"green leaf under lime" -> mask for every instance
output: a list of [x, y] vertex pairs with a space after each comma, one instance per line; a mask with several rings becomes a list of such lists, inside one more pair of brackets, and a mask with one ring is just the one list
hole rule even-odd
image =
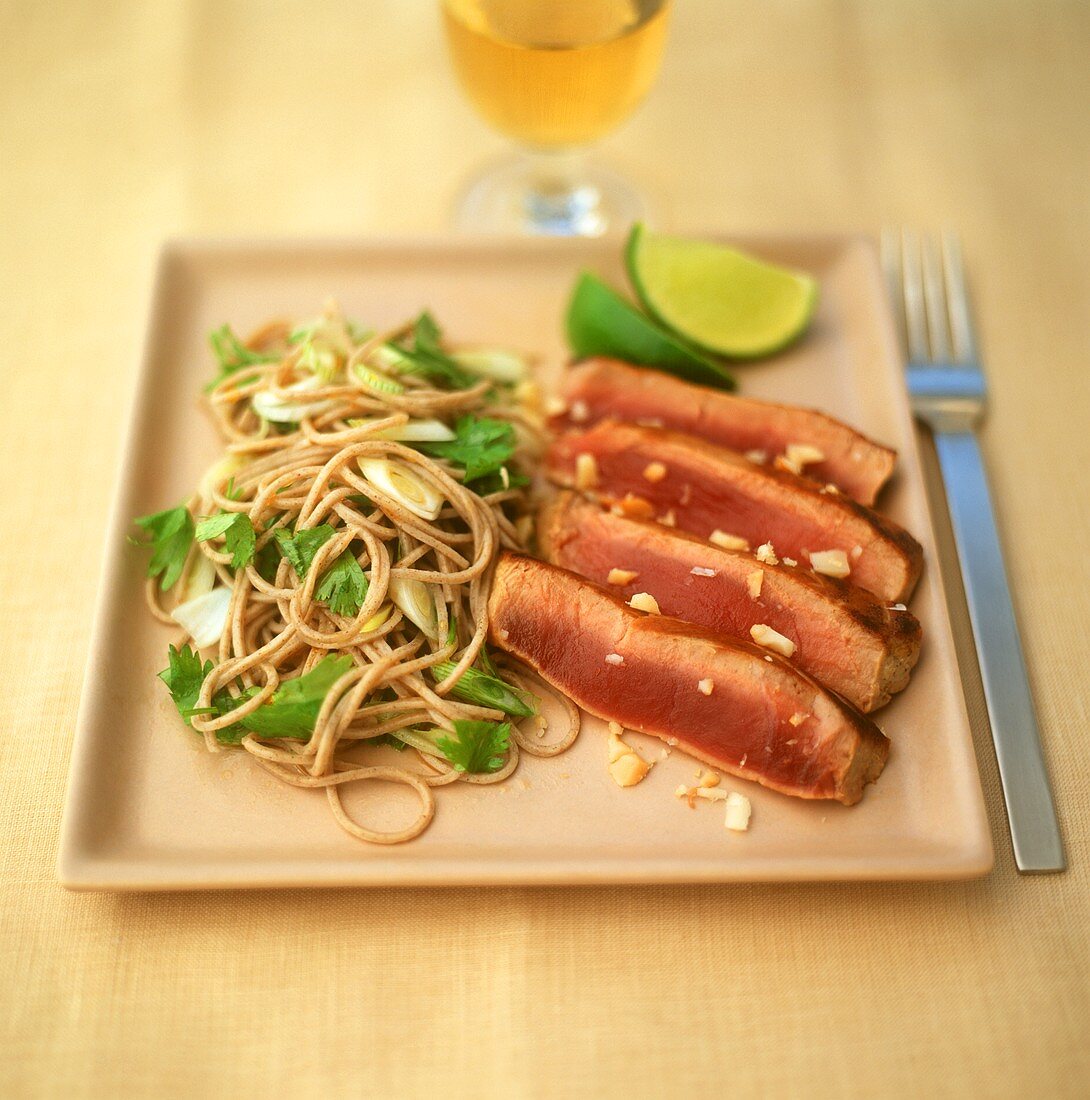
[[817, 281], [807, 274], [763, 262], [737, 250], [713, 243], [653, 233], [637, 222], [630, 233], [626, 248], [627, 270], [640, 302], [654, 318], [678, 335], [709, 353], [740, 359], [757, 358], [781, 350], [802, 335], [811, 320], [817, 301]]
[[735, 383], [729, 373], [694, 349], [688, 347], [650, 318], [645, 315], [595, 275], [585, 271], [577, 282], [567, 313], [567, 334], [573, 353], [579, 357], [598, 355], [608, 356], [639, 365], [656, 367], [697, 383], [733, 390]]

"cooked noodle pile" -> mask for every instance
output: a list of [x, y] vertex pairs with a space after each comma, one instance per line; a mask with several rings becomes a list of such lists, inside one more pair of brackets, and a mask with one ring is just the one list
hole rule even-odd
[[[523, 549], [532, 526], [526, 478], [541, 440], [541, 419], [519, 385], [453, 374], [430, 318], [382, 335], [366, 336], [331, 307], [315, 324], [293, 333], [286, 324], [273, 324], [224, 353], [230, 330], [219, 331], [222, 375], [206, 396], [227, 453], [208, 473], [177, 522], [196, 525], [168, 608], [163, 605], [164, 574], [148, 579], [149, 604], [159, 620], [186, 623], [193, 649], [173, 650], [165, 678], [181, 711], [212, 753], [236, 743], [276, 777], [293, 786], [324, 788], [335, 819], [352, 836], [378, 843], [403, 842], [423, 832], [435, 814], [434, 788], [459, 781], [489, 784], [504, 780], [518, 767], [520, 751], [547, 757], [567, 749], [579, 731], [578, 711], [566, 700], [553, 696], [565, 717], [561, 731], [549, 731], [541, 713], [526, 717], [546, 687], [508, 664], [495, 668], [485, 646], [491, 568], [501, 548]], [[396, 832], [368, 828], [347, 815], [340, 794], [342, 785], [368, 780], [390, 781], [413, 788], [421, 806], [414, 822]], [[474, 420], [505, 431], [515, 450], [502, 467], [471, 479], [466, 462], [422, 441], [471, 430]], [[268, 716], [288, 712], [295, 696], [284, 687], [311, 672], [331, 680], [305, 733], [277, 726]], [[524, 705], [521, 730], [513, 713], [451, 695], [468, 669], [470, 680], [502, 681]], [[215, 608], [218, 590], [224, 623], [210, 668], [193, 653], [202, 639], [176, 604]], [[475, 764], [449, 749], [453, 738], [471, 746], [466, 729], [489, 742]], [[199, 694], [182, 707], [183, 657], [198, 668]], [[413, 333], [426, 354], [413, 357]], [[163, 513], [138, 522], [148, 530]]]

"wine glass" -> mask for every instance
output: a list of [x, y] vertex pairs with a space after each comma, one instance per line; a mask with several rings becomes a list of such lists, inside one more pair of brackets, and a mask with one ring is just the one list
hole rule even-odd
[[638, 219], [644, 214], [641, 199], [624, 179], [585, 160], [585, 149], [625, 119], [647, 94], [659, 70], [671, 0], [440, 0], [454, 70], [467, 95], [484, 118], [523, 147], [519, 154], [484, 172], [463, 192], [456, 218], [459, 228], [478, 231], [595, 236]]

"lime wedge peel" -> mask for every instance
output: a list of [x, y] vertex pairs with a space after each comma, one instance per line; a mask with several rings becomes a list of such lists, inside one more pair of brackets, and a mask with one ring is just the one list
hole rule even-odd
[[785, 348], [806, 331], [817, 303], [817, 281], [807, 274], [765, 263], [734, 249], [712, 243], [657, 234], [636, 223], [630, 233], [625, 252], [628, 274], [641, 304], [656, 320], [685, 340], [712, 354], [738, 359], [760, 358]]
[[567, 312], [567, 334], [570, 347], [576, 357], [607, 356], [642, 366], [654, 367], [696, 383], [724, 389], [734, 389], [735, 381], [727, 371], [678, 339], [594, 274], [584, 271], [577, 281]]

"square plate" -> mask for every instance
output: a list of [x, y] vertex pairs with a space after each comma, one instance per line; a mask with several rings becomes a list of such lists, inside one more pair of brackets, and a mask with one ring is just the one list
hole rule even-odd
[[928, 564], [911, 606], [924, 626], [925, 650], [910, 687], [876, 716], [894, 744], [887, 770], [856, 807], [796, 800], [729, 777], [754, 803], [750, 832], [727, 833], [720, 806], [689, 808], [672, 793], [679, 783], [691, 783], [698, 763], [676, 751], [638, 787], [622, 791], [608, 778], [601, 723], [589, 719], [574, 747], [556, 759], [524, 759], [516, 775], [495, 788], [457, 784], [439, 791], [436, 819], [424, 835], [405, 846], [369, 846], [340, 832], [321, 792], [286, 788], [239, 753], [212, 755], [184, 728], [158, 678], [170, 634], [144, 611], [142, 592], [144, 558], [125, 542], [132, 518], [184, 498], [220, 448], [196, 400], [211, 370], [205, 334], [225, 320], [244, 332], [273, 316], [309, 316], [332, 294], [349, 314], [379, 326], [396, 323], [428, 306], [455, 338], [530, 348], [555, 365], [563, 361], [562, 314], [577, 270], [590, 266], [620, 286], [623, 280], [619, 242], [458, 241], [174, 243], [161, 256], [140, 380], [113, 513], [74, 750], [59, 861], [60, 880], [71, 888], [116, 890], [331, 885], [567, 883], [961, 878], [989, 871], [992, 851], [917, 449], [890, 315], [873, 246], [865, 237], [752, 237], [742, 244], [769, 259], [805, 268], [820, 278], [823, 298], [810, 334], [793, 351], [737, 372], [745, 394], [822, 407], [901, 452], [898, 472], [881, 507], [921, 540]]

